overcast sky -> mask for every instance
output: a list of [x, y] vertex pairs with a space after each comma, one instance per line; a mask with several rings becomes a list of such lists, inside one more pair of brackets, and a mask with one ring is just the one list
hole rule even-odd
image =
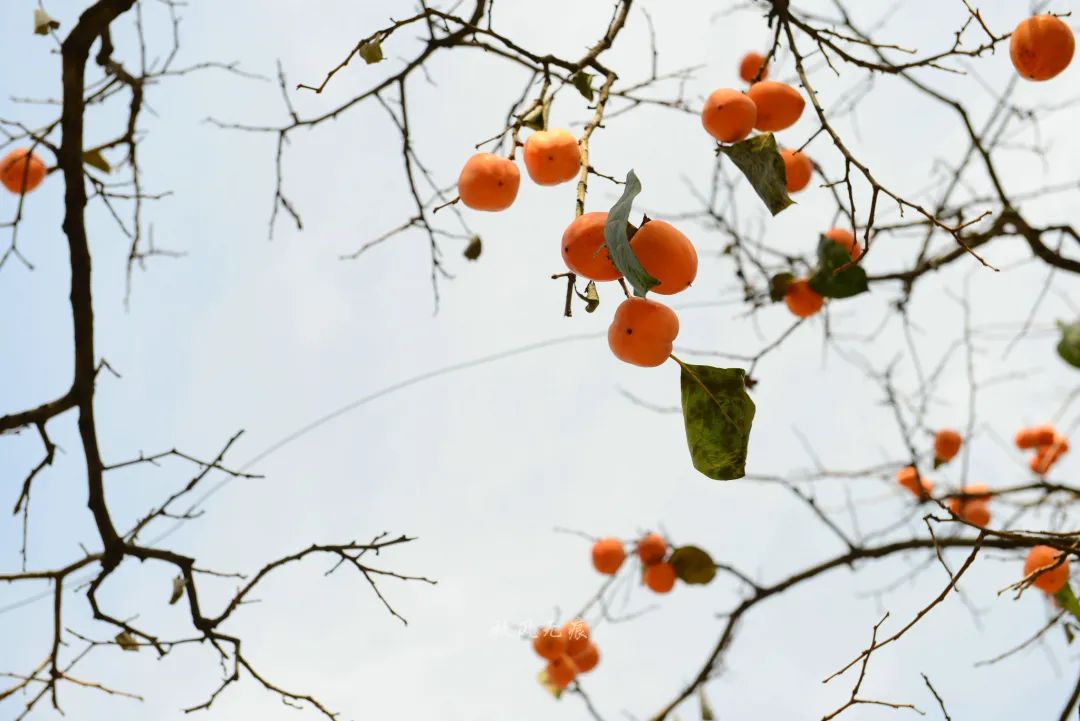
[[[173, 192], [147, 210], [157, 245], [187, 253], [134, 273], [130, 310], [123, 303], [127, 242], [100, 205], [87, 210], [94, 258], [98, 351], [123, 377], [102, 376], [98, 392], [99, 434], [107, 463], [175, 447], [206, 458], [243, 428], [230, 460], [240, 466], [305, 424], [374, 392], [429, 371], [547, 340], [566, 342], [424, 381], [351, 410], [252, 466], [263, 478], [231, 482], [167, 543], [217, 570], [243, 572], [315, 542], [365, 540], [382, 531], [419, 537], [379, 559], [386, 569], [438, 579], [437, 586], [384, 581], [381, 591], [410, 624], [390, 618], [363, 580], [316, 560], [277, 572], [225, 630], [244, 636], [246, 655], [264, 674], [286, 688], [315, 694], [344, 718], [547, 721], [588, 717], [578, 698], [555, 701], [535, 682], [542, 663], [507, 627], [566, 618], [599, 588], [585, 540], [555, 528], [628, 538], [658, 528], [768, 582], [844, 549], [784, 488], [749, 481], [711, 482], [691, 467], [680, 417], [632, 405], [621, 390], [663, 407], [678, 405], [678, 368], [638, 369], [613, 359], [603, 336], [620, 292], [604, 286], [599, 311], [563, 319], [559, 237], [573, 215], [573, 187], [540, 188], [524, 180], [516, 205], [504, 214], [465, 213], [485, 244], [480, 261], [469, 263], [456, 239], [442, 246], [448, 272], [435, 315], [426, 237], [404, 233], [351, 262], [338, 259], [411, 216], [396, 132], [378, 105], [362, 105], [313, 131], [297, 133], [285, 154], [285, 188], [305, 220], [299, 233], [284, 218], [266, 239], [274, 185], [274, 137], [220, 130], [203, 119], [273, 125], [287, 120], [276, 84], [209, 71], [153, 87], [140, 154], [148, 190]], [[1019, 242], [1003, 239], [985, 251], [999, 274], [965, 260], [921, 281], [910, 307], [922, 362], [932, 369], [963, 329], [957, 295], [969, 281], [975, 325], [1018, 328], [1049, 281], [1030, 336], [1005, 353], [1009, 332], [978, 344], [977, 377], [1009, 376], [979, 392], [969, 479], [997, 486], [1028, 478], [1025, 458], [1005, 443], [1020, 425], [1049, 420], [1078, 379], [1054, 354], [1051, 326], [1080, 302], [1074, 279], [1049, 274]], [[863, 695], [936, 709], [919, 673], [928, 673], [957, 719], [1055, 718], [1076, 680], [1076, 658], [1061, 634], [989, 669], [972, 666], [1024, 640], [1049, 618], [1040, 594], [996, 594], [1020, 576], [1020, 554], [983, 553], [961, 585], [976, 614], [956, 596], [943, 603], [900, 642], [873, 657]], [[894, 632], [942, 589], [948, 578], [937, 566], [875, 598], [924, 556], [843, 569], [760, 605], [741, 624], [721, 676], [706, 689], [721, 718], [818, 718], [847, 700], [853, 678], [820, 682], [862, 650], [885, 608]], [[813, 465], [799, 433], [829, 469], [857, 469], [905, 458], [905, 449], [878, 387], [824, 342], [821, 317], [806, 323], [759, 365], [748, 472], [792, 474]], [[596, 628], [602, 661], [583, 683], [605, 718], [646, 717], [666, 704], [702, 666], [739, 591], [720, 578], [706, 589], [680, 586], [663, 598], [636, 587], [616, 611], [656, 608], [637, 620]], [[61, 179], [52, 175], [29, 199], [20, 242], [36, 271], [9, 262], [0, 278], [0, 414], [38, 404], [64, 392], [72, 370]], [[183, 61], [223, 60], [272, 77], [279, 58], [291, 82], [318, 82], [360, 37], [411, 10], [411, 2], [235, 2], [184, 6]], [[475, 143], [497, 133], [526, 78], [493, 58], [469, 51], [438, 54], [410, 86], [415, 149], [439, 180], [450, 184]], [[644, 107], [612, 120], [593, 137], [593, 165], [617, 177], [634, 167], [645, 187], [636, 207], [659, 219], [699, 208], [686, 183], [706, 188], [714, 150], [696, 115]], [[963, 149], [960, 123], [895, 79], [877, 78], [870, 94], [837, 126], [883, 182], [917, 197]], [[143, 704], [62, 687], [68, 719], [178, 719], [217, 686], [219, 669], [212, 649], [190, 646], [162, 659], [107, 648], [79, 665], [83, 676], [147, 696]], [[715, 14], [726, 3], [646, 0], [656, 28], [661, 71], [702, 64], [684, 92], [694, 105], [713, 88], [734, 84], [741, 53], [766, 47], [769, 32], [758, 13]], [[670, 303], [681, 310], [681, 348], [753, 354], [792, 323], [782, 304], [748, 317], [717, 229], [682, 220], [702, 257], [698, 281]], [[49, 426], [64, 451], [34, 485], [29, 558], [33, 568], [58, 566], [95, 544], [72, 413]], [[58, 97], [60, 64], [48, 40], [30, 34], [31, 0], [0, 5], [0, 117], [43, 124], [52, 109], [13, 103], [11, 97]], [[577, 57], [604, 31], [611, 2], [496, 3], [496, 26], [527, 48]], [[185, 606], [166, 606], [172, 569], [126, 564], [102, 589], [106, 604], [165, 636], [185, 633]], [[778, 218], [768, 218], [748, 189], [741, 193], [739, 223], [785, 251], [807, 253], [834, 218], [828, 191], [812, 186]], [[1014, 193], [1076, 178], [1077, 141], [1073, 110], [1042, 125], [1045, 160], [1020, 151], [1002, 152], [1003, 182]], [[962, 2], [902, 1], [883, 38], [926, 54], [949, 46], [965, 15]], [[39, 601], [0, 613], [0, 672], [32, 669], [49, 650], [52, 609]], [[171, 462], [110, 477], [107, 496], [121, 528], [186, 480], [191, 468]], [[410, 36], [394, 37], [383, 65], [350, 65], [322, 95], [293, 94], [302, 115], [326, 111], [395, 69], [416, 46]], [[832, 331], [857, 340], [877, 330], [900, 289], [879, 283], [868, 296], [832, 305]], [[207, 717], [232, 721], [305, 718], [247, 679], [219, 699]], [[911, 502], [883, 475], [849, 481], [865, 532], [909, 513]], [[967, 422], [969, 382], [961, 353], [946, 363], [928, 423], [962, 428]], [[916, 375], [896, 316], [874, 340], [843, 343], [879, 368], [898, 357], [897, 381], [911, 391]], [[0, 438], [0, 492], [8, 505], [41, 452], [34, 435]], [[607, 60], [630, 82], [649, 72], [648, 27], [637, 9]], [[978, 125], [995, 102], [975, 75], [925, 75], [968, 104]], [[1020, 104], [1051, 105], [1078, 94], [1080, 70], [1074, 66], [1050, 83], [1021, 85]], [[1029, 205], [1037, 222], [1080, 222], [1074, 190]], [[871, 272], [898, 268], [918, 241], [910, 235], [881, 242], [866, 260]], [[972, 64], [983, 85], [1001, 89], [1014, 73], [1004, 51]], [[18, 569], [20, 523], [0, 515], [0, 567]], [[552, 109], [552, 125], [578, 127], [590, 114], [583, 101], [563, 92]], [[983, 3], [987, 23], [1005, 33], [1026, 13], [1027, 3]], [[113, 634], [89, 619], [84, 597], [70, 594], [66, 625], [96, 637]], [[826, 105], [863, 76], [818, 70]], [[89, 144], [115, 132], [122, 106], [90, 115]], [[842, 157], [820, 136], [807, 151], [835, 177], [842, 173]], [[586, 209], [606, 210], [618, 195], [613, 185], [593, 178]], [[48, 8], [69, 31], [85, 3], [55, 0]], [[799, 146], [817, 128], [809, 112], [780, 141]], [[146, 14], [160, 53], [169, 28], [156, 3]], [[235, 582], [208, 582], [204, 603], [215, 609]], [[843, 507], [843, 486], [828, 482], [819, 489], [826, 508]], [[0, 608], [45, 587], [0, 587]], [[866, 26], [880, 18], [879, 3], [855, 3]], [[897, 712], [862, 707], [848, 715], [871, 721]], [[1080, 468], [1074, 452], [1058, 466], [1062, 480]], [[960, 478], [955, 464], [936, 475], [943, 484]], [[118, 50], [131, 53], [130, 32], [119, 32]], [[0, 218], [12, 215], [14, 199], [2, 197]], [[18, 699], [0, 707], [0, 718], [15, 715]], [[774, 74], [792, 77], [790, 59]], [[679, 715], [695, 719], [695, 700]]]

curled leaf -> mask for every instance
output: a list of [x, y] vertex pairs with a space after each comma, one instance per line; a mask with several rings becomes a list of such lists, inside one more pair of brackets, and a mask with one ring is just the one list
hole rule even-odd
[[480, 235], [473, 235], [463, 253], [464, 257], [469, 260], [474, 261], [478, 259], [482, 252], [482, 241]]
[[122, 631], [115, 636], [114, 641], [125, 651], [131, 651], [135, 652], [139, 651], [139, 645], [135, 638], [127, 631]]
[[83, 152], [82, 158], [84, 163], [105, 173], [111, 173], [111, 166], [104, 157], [100, 149], [91, 149]]
[[682, 546], [674, 549], [668, 562], [675, 568], [677, 577], [685, 583], [695, 585], [702, 585], [707, 584], [715, 578], [716, 572], [715, 562], [707, 552], [697, 546]]
[[811, 288], [825, 298], [846, 298], [865, 292], [869, 289], [866, 271], [859, 265], [852, 263], [848, 251], [839, 244], [822, 235], [817, 248], [818, 267], [808, 281]]
[[383, 60], [384, 56], [380, 40], [376, 38], [367, 42], [361, 44], [358, 50], [359, 56], [368, 64], [374, 64]]
[[40, 35], [47, 35], [51, 30], [55, 30], [60, 27], [60, 23], [46, 13], [43, 9], [37, 8], [34, 12], [34, 33]]
[[718, 150], [732, 161], [749, 181], [772, 215], [776, 215], [793, 203], [787, 191], [786, 171], [783, 159], [780, 155], [774, 136], [770, 133], [764, 133], [732, 145], [721, 145]]
[[600, 301], [595, 281], [590, 281], [585, 288], [584, 299], [586, 302], [585, 310], [589, 313], [593, 312], [599, 307]]
[[587, 101], [592, 102], [594, 98], [594, 90], [592, 87], [593, 76], [588, 74], [583, 71], [578, 71], [572, 78], [572, 82], [574, 86], [578, 91]]
[[634, 200], [641, 191], [641, 184], [634, 171], [630, 170], [627, 176], [622, 196], [609, 211], [604, 230], [605, 245], [615, 266], [631, 285], [636, 296], [644, 297], [649, 290], [660, 282], [646, 272], [632, 251], [629, 241], [629, 218]]
[[172, 590], [169, 601], [169, 605], [173, 605], [179, 601], [183, 594], [185, 587], [185, 579], [181, 576], [176, 576], [172, 582]]

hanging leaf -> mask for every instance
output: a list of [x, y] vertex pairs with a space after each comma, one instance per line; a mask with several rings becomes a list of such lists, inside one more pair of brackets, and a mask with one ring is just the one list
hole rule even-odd
[[60, 27], [60, 23], [49, 15], [42, 9], [39, 8], [34, 10], [34, 33], [40, 35], [47, 35], [51, 30], [55, 30]]
[[584, 297], [586, 304], [585, 308], [586, 312], [591, 313], [595, 311], [599, 307], [600, 301], [595, 281], [590, 281], [587, 285], [585, 290]]
[[787, 192], [786, 170], [783, 160], [779, 153], [774, 136], [770, 133], [764, 133], [732, 145], [722, 145], [718, 149], [732, 161], [749, 181], [772, 215], [776, 215], [793, 203]]
[[691, 365], [678, 361], [681, 368], [681, 385], [682, 405], [687, 439], [694, 467], [708, 477], [717, 480], [733, 480], [744, 476], [749, 436], [755, 412], [755, 406], [746, 391], [744, 370], [740, 369], [725, 369], [702, 365]]
[[139, 651], [139, 645], [135, 638], [127, 631], [122, 631], [115, 636], [115, 642], [125, 651], [131, 651], [135, 652]]
[[822, 235], [817, 248], [818, 267], [808, 281], [811, 288], [822, 296], [829, 298], [846, 298], [865, 292], [869, 289], [866, 271], [859, 265], [852, 263], [850, 255], [841, 245]]
[[770, 279], [769, 284], [770, 299], [774, 302], [778, 302], [784, 299], [791, 285], [796, 279], [794, 274], [788, 272], [784, 272], [775, 275]]
[[539, 131], [545, 129], [545, 114], [543, 105], [539, 105], [525, 115], [521, 120], [522, 126], [534, 130]]
[[185, 581], [182, 576], [178, 576], [173, 579], [172, 586], [172, 590], [169, 601], [169, 605], [173, 605], [179, 601], [183, 594], [185, 587]]
[[111, 166], [104, 157], [100, 149], [91, 149], [83, 152], [82, 158], [84, 163], [105, 173], [111, 173]]
[[1074, 367], [1080, 368], [1080, 320], [1070, 324], [1058, 323], [1059, 327], [1062, 332], [1062, 337], [1057, 346], [1057, 351], [1060, 357]]
[[634, 198], [641, 192], [641, 183], [632, 169], [628, 172], [622, 196], [609, 211], [604, 230], [605, 245], [615, 266], [631, 285], [636, 296], [644, 297], [649, 290], [660, 282], [647, 273], [634, 254], [629, 244], [629, 219]]
[[1062, 626], [1065, 636], [1066, 636], [1067, 644], [1071, 645], [1075, 639], [1075, 632], [1071, 623], [1065, 622]]
[[362, 43], [358, 49], [358, 53], [363, 60], [368, 64], [374, 64], [383, 60], [384, 56], [380, 40], [377, 36], [375, 39]]
[[572, 82], [574, 86], [578, 91], [587, 101], [592, 102], [594, 98], [594, 90], [592, 87], [593, 76], [588, 74], [583, 71], [578, 71], [572, 78]]
[[715, 562], [707, 552], [697, 546], [683, 546], [675, 549], [668, 561], [674, 568], [678, 578], [688, 584], [695, 585], [706, 585], [715, 578], [716, 572]]
[[1066, 583], [1064, 587], [1055, 594], [1054, 596], [1061, 608], [1071, 614], [1078, 619], [1080, 619], [1080, 603], [1073, 591], [1070, 584]]
[[703, 686], [699, 686], [699, 701], [702, 721], [715, 721], [716, 717], [711, 707], [706, 698]]
[[471, 261], [475, 261], [480, 257], [482, 250], [482, 243], [480, 235], [473, 235], [463, 253], [465, 258]]

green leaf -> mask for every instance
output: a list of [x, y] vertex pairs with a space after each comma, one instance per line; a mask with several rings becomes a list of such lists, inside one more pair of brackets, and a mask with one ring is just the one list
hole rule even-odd
[[775, 275], [770, 279], [769, 284], [770, 299], [774, 302], [778, 302], [784, 299], [791, 285], [796, 279], [794, 274], [788, 272], [784, 272]]
[[866, 272], [861, 266], [853, 263], [847, 250], [827, 237], [821, 236], [817, 249], [818, 267], [808, 281], [811, 288], [822, 296], [829, 298], [846, 298], [865, 292], [869, 289]]
[[615, 266], [631, 285], [636, 296], [644, 297], [649, 290], [660, 282], [647, 273], [634, 254], [629, 243], [628, 227], [633, 201], [641, 191], [641, 183], [632, 169], [628, 172], [622, 196], [609, 211], [604, 230], [605, 245]]
[[482, 243], [480, 235], [473, 235], [463, 253], [465, 258], [471, 261], [475, 261], [480, 257], [482, 250]]
[[98, 148], [92, 150], [84, 151], [82, 158], [84, 163], [105, 173], [111, 173], [111, 166]]
[[713, 580], [716, 574], [716, 568], [715, 563], [709, 554], [701, 548], [694, 546], [682, 546], [675, 549], [672, 553], [669, 561], [675, 569], [678, 578], [688, 584], [697, 585], [707, 584]]
[[708, 477], [717, 480], [733, 480], [744, 476], [749, 436], [755, 412], [755, 405], [746, 391], [744, 370], [738, 368], [725, 369], [702, 365], [692, 365], [677, 361], [681, 367], [681, 393], [686, 435], [694, 467]]
[[1067, 611], [1075, 617], [1080, 619], [1080, 603], [1073, 591], [1070, 584], [1066, 583], [1064, 587], [1055, 594], [1054, 597], [1063, 610]]
[[125, 651], [139, 652], [139, 645], [135, 638], [127, 631], [122, 631], [115, 636], [115, 642]]
[[375, 39], [362, 43], [358, 49], [358, 53], [363, 60], [368, 64], [374, 64], [383, 60], [384, 56], [379, 37]]
[[47, 35], [51, 30], [55, 30], [60, 27], [60, 23], [49, 15], [42, 9], [39, 8], [34, 10], [34, 33], [40, 35]]
[[1058, 325], [1062, 332], [1062, 337], [1057, 346], [1057, 351], [1060, 357], [1074, 367], [1080, 368], [1080, 320], [1070, 324], [1059, 323]]
[[585, 310], [589, 313], [593, 312], [599, 307], [600, 301], [595, 281], [590, 281], [586, 287], [585, 292], [583, 297], [586, 302]]
[[731, 160], [745, 176], [771, 213], [775, 216], [793, 203], [787, 192], [786, 169], [773, 135], [765, 132], [733, 145], [722, 145], [718, 149]]
[[592, 84], [593, 77], [583, 71], [578, 71], [572, 78], [572, 82], [574, 86], [578, 91], [587, 101], [592, 102], [594, 98], [594, 91]]
[[536, 107], [524, 116], [521, 120], [522, 125], [527, 128], [538, 131], [545, 129], [545, 106], [542, 104]]

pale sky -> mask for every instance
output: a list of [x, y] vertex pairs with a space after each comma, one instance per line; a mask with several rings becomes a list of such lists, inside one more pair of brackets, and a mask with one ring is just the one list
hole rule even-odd
[[[655, 528], [769, 582], [844, 550], [785, 488], [748, 481], [712, 482], [691, 467], [680, 417], [632, 405], [620, 389], [660, 406], [678, 405], [678, 368], [635, 369], [612, 358], [603, 336], [620, 291], [602, 286], [600, 310], [563, 319], [558, 238], [573, 215], [574, 187], [539, 188], [525, 180], [515, 206], [503, 215], [466, 213], [485, 245], [478, 263], [461, 258], [462, 242], [446, 241], [440, 311], [434, 315], [426, 237], [404, 234], [350, 262], [338, 258], [407, 219], [411, 211], [395, 131], [381, 107], [366, 104], [312, 131], [296, 133], [285, 155], [286, 189], [306, 221], [302, 233], [282, 219], [271, 242], [266, 234], [273, 193], [273, 136], [220, 131], [204, 118], [263, 125], [285, 120], [277, 86], [209, 70], [153, 88], [141, 155], [147, 189], [173, 193], [146, 210], [158, 245], [187, 253], [135, 273], [130, 311], [123, 304], [126, 240], [98, 204], [88, 210], [94, 260], [98, 350], [123, 378], [102, 377], [98, 392], [99, 434], [107, 463], [172, 448], [211, 457], [237, 429], [247, 431], [229, 459], [238, 466], [316, 418], [390, 385], [439, 368], [545, 340], [594, 335], [417, 384], [348, 412], [253, 466], [263, 479], [233, 481], [167, 543], [217, 570], [245, 572], [312, 543], [367, 539], [382, 531], [419, 537], [380, 559], [386, 569], [438, 579], [438, 586], [384, 582], [380, 589], [410, 625], [389, 617], [363, 580], [316, 560], [277, 572], [224, 630], [243, 636], [249, 660], [280, 686], [316, 695], [343, 718], [558, 721], [588, 718], [579, 698], [552, 699], [535, 681], [543, 663], [505, 627], [564, 618], [598, 590], [587, 541], [555, 528], [628, 538]], [[1021, 642], [1047, 620], [1050, 606], [1037, 594], [996, 594], [1020, 576], [1021, 555], [985, 551], [960, 584], [979, 618], [956, 596], [938, 607], [901, 641], [874, 655], [862, 693], [938, 713], [919, 673], [927, 673], [957, 719], [1056, 718], [1076, 679], [1076, 654], [1057, 630], [1041, 645], [987, 669], [972, 666]], [[893, 632], [938, 594], [948, 579], [938, 566], [874, 598], [925, 556], [913, 555], [838, 571], [759, 605], [739, 627], [722, 676], [706, 687], [719, 718], [818, 719], [846, 700], [854, 677], [820, 682], [863, 649], [885, 608]], [[906, 457], [880, 389], [823, 342], [823, 318], [804, 324], [759, 366], [748, 472], [788, 474], [813, 466], [798, 433], [830, 469], [857, 469]], [[663, 598], [636, 587], [618, 612], [657, 607], [637, 620], [595, 628], [602, 662], [582, 683], [606, 719], [650, 716], [698, 672], [739, 595], [723, 576], [706, 588], [680, 586]], [[52, 399], [70, 382], [70, 328], [60, 177], [52, 176], [29, 199], [20, 245], [37, 270], [11, 264], [0, 272], [0, 414]], [[236, 2], [183, 7], [184, 62], [237, 60], [248, 71], [271, 75], [279, 58], [291, 82], [317, 82], [360, 37], [413, 9], [410, 2]], [[978, 378], [1009, 377], [980, 391], [969, 478], [995, 486], [1027, 479], [1026, 460], [1006, 442], [1020, 425], [1048, 421], [1077, 383], [1077, 372], [1055, 357], [1050, 327], [1080, 301], [1074, 279], [1056, 274], [1029, 336], [1005, 355], [1008, 332], [978, 345]], [[441, 52], [410, 86], [416, 150], [441, 182], [452, 183], [474, 144], [498, 132], [526, 77], [477, 51]], [[593, 137], [593, 165], [620, 178], [633, 167], [645, 185], [636, 207], [658, 218], [698, 209], [684, 179], [706, 188], [714, 147], [695, 115], [645, 107], [612, 120]], [[837, 126], [882, 181], [916, 197], [964, 147], [962, 126], [895, 79], [877, 77], [871, 93]], [[921, 280], [910, 308], [923, 363], [932, 368], [963, 329], [955, 294], [970, 280], [975, 325], [1020, 327], [1049, 274], [1020, 243], [1003, 239], [985, 251], [999, 274], [965, 260]], [[82, 676], [146, 696], [143, 704], [64, 686], [60, 694], [69, 719], [180, 719], [216, 687], [220, 671], [212, 649], [190, 646], [163, 659], [106, 648], [79, 665]], [[755, 11], [714, 17], [718, 2], [643, 0], [655, 23], [662, 71], [701, 64], [685, 95], [695, 107], [712, 88], [734, 84], [742, 52], [765, 48], [770, 33]], [[720, 232], [684, 219], [703, 261], [694, 287], [670, 301], [681, 313], [680, 348], [753, 354], [792, 323], [782, 303], [750, 318], [739, 304]], [[95, 544], [72, 414], [49, 426], [64, 451], [34, 485], [29, 556], [31, 567], [57, 567]], [[44, 123], [52, 109], [13, 103], [9, 97], [56, 97], [60, 67], [49, 41], [30, 33], [31, 0], [0, 6], [0, 118]], [[604, 31], [611, 2], [496, 3], [496, 25], [527, 48], [577, 56]], [[187, 633], [184, 605], [167, 606], [172, 569], [129, 564], [104, 586], [102, 600], [164, 636]], [[830, 197], [816, 182], [782, 215], [770, 219], [745, 186], [738, 221], [785, 251], [808, 254], [834, 215]], [[1007, 190], [1017, 193], [1075, 177], [1078, 143], [1070, 110], [1042, 125], [1045, 162], [1017, 150], [1000, 155]], [[902, 1], [885, 38], [926, 53], [948, 47], [965, 14], [962, 2]], [[49, 650], [52, 609], [40, 601], [0, 614], [0, 673], [32, 669]], [[172, 462], [116, 474], [106, 489], [121, 527], [188, 479], [191, 467]], [[397, 67], [415, 45], [405, 36], [387, 43], [384, 64], [349, 66], [322, 95], [293, 94], [301, 115], [328, 110]], [[225, 693], [204, 717], [232, 721], [318, 718], [289, 708], [248, 678]], [[864, 532], [904, 516], [912, 502], [883, 476], [848, 481]], [[854, 338], [875, 331], [900, 290], [877, 283], [870, 294], [832, 304], [832, 331]], [[945, 367], [928, 423], [962, 428], [967, 423], [968, 381], [960, 352]], [[881, 368], [898, 356], [897, 380], [910, 392], [916, 376], [896, 317], [873, 342], [843, 342]], [[630, 82], [648, 72], [648, 34], [637, 10], [607, 60]], [[4, 505], [41, 452], [35, 435], [0, 438]], [[1022, 84], [1015, 97], [1021, 105], [1050, 105], [1078, 95], [1080, 71], [1075, 65], [1049, 84]], [[994, 101], [972, 74], [925, 76], [969, 105], [978, 124]], [[1024, 206], [1038, 222], [1080, 222], [1076, 190]], [[871, 272], [899, 268], [917, 240], [897, 235], [878, 244], [866, 261]], [[987, 87], [1002, 88], [1014, 72], [1001, 50], [971, 64]], [[3, 513], [0, 519], [0, 568], [18, 569], [19, 519]], [[114, 634], [90, 619], [83, 595], [68, 594], [66, 625], [95, 637]], [[552, 109], [552, 124], [576, 128], [589, 116], [584, 101], [564, 91]], [[987, 23], [1005, 33], [1025, 14], [1027, 3], [984, 3]], [[120, 118], [120, 105], [90, 115], [88, 141], [104, 139]], [[834, 176], [842, 173], [842, 157], [820, 136], [807, 151]], [[863, 79], [816, 74], [825, 104]], [[618, 195], [612, 184], [592, 179], [587, 210], [606, 210]], [[69, 31], [85, 2], [55, 0], [48, 8]], [[800, 145], [817, 127], [810, 111], [780, 141]], [[214, 609], [234, 588], [233, 580], [207, 583], [204, 602]], [[831, 481], [819, 486], [824, 507], [843, 508], [843, 486]], [[0, 608], [46, 587], [0, 587]], [[840, 717], [870, 721], [910, 712], [860, 708]], [[158, 42], [167, 28], [153, 2], [146, 12]], [[1080, 468], [1075, 452], [1057, 467], [1063, 481]], [[942, 484], [960, 478], [957, 464], [936, 473]], [[0, 719], [18, 714], [17, 699], [0, 705]], [[854, 2], [869, 26], [881, 12]], [[15, 200], [3, 196], [0, 217], [10, 217]], [[679, 717], [697, 718], [693, 699]], [[60, 718], [44, 705], [34, 718]], [[793, 76], [789, 58], [775, 76]]]

